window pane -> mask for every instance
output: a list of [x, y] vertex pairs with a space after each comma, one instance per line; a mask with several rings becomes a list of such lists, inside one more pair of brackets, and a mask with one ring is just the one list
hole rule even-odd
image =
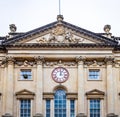
[[91, 99], [90, 102], [90, 117], [100, 117], [100, 100], [98, 99]]
[[20, 117], [30, 117], [31, 115], [31, 100], [27, 99], [29, 100], [25, 99], [27, 100], [20, 100]]
[[58, 90], [55, 92], [54, 105], [55, 108], [54, 109], [54, 116], [57, 117], [66, 117], [66, 94], [64, 90]]
[[75, 101], [74, 100], [70, 100], [70, 117], [75, 117]]
[[32, 74], [30, 69], [22, 69], [20, 72], [20, 79], [22, 80], [29, 79], [27, 80], [32, 79]]
[[90, 69], [89, 72], [89, 79], [92, 80], [99, 80], [100, 76], [100, 70], [98, 69]]
[[46, 117], [50, 117], [50, 100], [46, 100]]

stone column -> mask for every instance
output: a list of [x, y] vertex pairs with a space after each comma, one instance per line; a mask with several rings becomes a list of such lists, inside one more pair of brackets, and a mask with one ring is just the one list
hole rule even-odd
[[36, 115], [33, 117], [43, 117], [43, 71], [42, 66], [44, 59], [43, 57], [39, 56], [35, 58], [37, 63], [37, 69], [36, 84]]
[[107, 114], [108, 112], [107, 117], [116, 117], [114, 113], [115, 102], [114, 97], [114, 85], [113, 70], [112, 65], [114, 61], [114, 58], [110, 57], [106, 57], [105, 60], [105, 61], [107, 64], [107, 69], [106, 67], [107, 75]]
[[78, 113], [77, 117], [86, 117], [84, 116], [85, 110], [85, 102], [84, 98], [85, 94], [84, 87], [85, 89], [84, 84], [84, 67], [83, 66], [85, 58], [84, 58], [80, 56], [81, 57], [77, 57], [76, 60], [78, 63]]
[[14, 96], [13, 98], [14, 94], [14, 90], [13, 89], [14, 85], [13, 87], [14, 83], [14, 73], [13, 75], [14, 71], [14, 59], [12, 57], [8, 57], [7, 56], [6, 61], [8, 64], [8, 69], [6, 81], [6, 101], [5, 110], [6, 114], [2, 116], [5, 117], [12, 117], [13, 113], [14, 105], [13, 106], [13, 102]]
[[51, 99], [51, 117], [54, 117], [54, 99]]

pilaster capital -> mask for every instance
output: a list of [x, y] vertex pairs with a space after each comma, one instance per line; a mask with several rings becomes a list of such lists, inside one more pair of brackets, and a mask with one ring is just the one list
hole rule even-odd
[[36, 56], [38, 57], [34, 57], [36, 62], [38, 65], [42, 65], [42, 64], [44, 61], [44, 57], [42, 56]]
[[106, 56], [104, 60], [107, 64], [108, 65], [112, 65], [113, 64], [115, 59], [113, 58], [115, 57], [109, 56], [107, 58]]
[[86, 58], [82, 56], [77, 56], [76, 59], [76, 61], [78, 64], [79, 65], [84, 63]]
[[2, 61], [2, 64], [5, 64], [6, 63], [10, 65], [10, 64], [14, 64], [15, 60], [14, 57], [10, 56], [5, 57]]

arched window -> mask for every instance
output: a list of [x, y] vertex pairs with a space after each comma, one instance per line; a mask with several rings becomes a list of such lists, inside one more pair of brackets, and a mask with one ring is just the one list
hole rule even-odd
[[54, 105], [54, 117], [66, 117], [66, 92], [64, 90], [60, 89], [55, 92]]

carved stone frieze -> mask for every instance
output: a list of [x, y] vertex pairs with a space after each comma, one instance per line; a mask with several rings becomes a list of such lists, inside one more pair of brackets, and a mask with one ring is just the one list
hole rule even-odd
[[46, 35], [48, 36], [44, 36], [37, 40], [35, 40], [39, 43], [80, 43], [85, 40], [84, 39], [84, 38], [73, 35], [71, 31], [66, 29], [62, 26], [58, 26], [52, 30], [49, 34]]
[[41, 39], [35, 40], [39, 43], [47, 43], [47, 40], [43, 37], [39, 38]]
[[47, 66], [57, 66], [55, 65], [62, 66], [60, 65], [67, 66], [76, 66], [76, 62], [72, 61], [74, 62], [70, 61], [72, 62], [67, 62], [59, 60], [60, 61], [46, 61], [45, 64]]
[[15, 64], [19, 66], [25, 66], [25, 67], [29, 66], [33, 66], [37, 63], [34, 61], [30, 61], [24, 60], [26, 61], [16, 61]]
[[85, 65], [89, 66], [93, 65], [91, 66], [100, 66], [105, 65], [105, 62], [103, 61], [92, 60], [90, 61], [85, 61]]

